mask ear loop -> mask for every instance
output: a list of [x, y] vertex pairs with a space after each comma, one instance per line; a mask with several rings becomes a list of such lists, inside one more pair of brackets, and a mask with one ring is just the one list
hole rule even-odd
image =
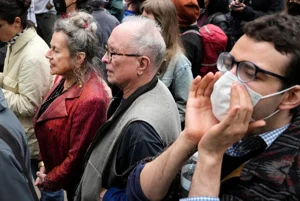
[[[263, 99], [278, 95], [287, 91], [296, 87], [297, 86], [293, 86], [291, 87], [290, 87], [284, 90], [268, 95], [261, 97], [261, 99]], [[276, 114], [280, 111], [278, 108], [277, 110], [268, 116], [262, 119], [265, 120], [266, 120], [270, 118]], [[251, 122], [254, 121], [256, 120], [251, 117]]]
[[[265, 120], [266, 120], [270, 118], [279, 112], [280, 110], [279, 109], [277, 110], [268, 116], [262, 119]], [[251, 121], [249, 122], [257, 121], [251, 117]]]
[[296, 87], [297, 86], [294, 86], [290, 87], [284, 90], [271, 94], [264, 96], [261, 97], [261, 99], [263, 99], [278, 95], [287, 91]]

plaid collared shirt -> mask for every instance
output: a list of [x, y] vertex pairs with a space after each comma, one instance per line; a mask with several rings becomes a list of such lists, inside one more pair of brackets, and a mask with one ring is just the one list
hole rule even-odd
[[[288, 128], [289, 124], [287, 125], [282, 127], [274, 130], [272, 131], [266, 132], [259, 135], [264, 141], [266, 144], [266, 150], [276, 139], [276, 138]], [[247, 147], [247, 149], [240, 149], [243, 145], [243, 140], [239, 141], [241, 142], [236, 143], [227, 149], [226, 154], [237, 157], [242, 156], [248, 153], [252, 150], [251, 147]]]
[[212, 197], [205, 196], [201, 197], [192, 197], [180, 199], [180, 201], [219, 201], [219, 198], [217, 197]]

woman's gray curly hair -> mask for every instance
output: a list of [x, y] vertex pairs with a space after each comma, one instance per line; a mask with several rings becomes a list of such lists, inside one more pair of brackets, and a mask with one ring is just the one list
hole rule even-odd
[[74, 67], [74, 72], [77, 77], [80, 81], [84, 82], [86, 81], [85, 76], [88, 72], [96, 72], [98, 76], [101, 76], [101, 73], [98, 60], [99, 60], [97, 56], [100, 50], [99, 45], [99, 41], [97, 35], [97, 25], [93, 18], [90, 14], [83, 12], [76, 12], [71, 14], [67, 17], [59, 19], [55, 24], [54, 29], [55, 32], [61, 32], [65, 33], [68, 37], [66, 43], [67, 41], [67, 46], [69, 50], [71, 58], [75, 58], [78, 52], [83, 52], [87, 55], [80, 69]]

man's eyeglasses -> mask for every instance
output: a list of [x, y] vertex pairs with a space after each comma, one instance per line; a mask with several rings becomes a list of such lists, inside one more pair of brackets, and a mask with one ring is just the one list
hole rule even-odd
[[217, 62], [217, 67], [219, 71], [224, 72], [230, 71], [233, 67], [235, 63], [237, 66], [236, 74], [237, 76], [240, 81], [246, 83], [251, 81], [255, 79], [256, 75], [260, 72], [277, 78], [285, 82], [290, 82], [288, 79], [280, 75], [264, 70], [260, 68], [253, 63], [248, 61], [243, 61], [239, 62], [235, 61], [235, 59], [231, 54], [227, 52], [224, 52], [219, 55]]
[[105, 46], [106, 52], [106, 53], [108, 57], [109, 62], [113, 61], [112, 60], [112, 56], [115, 55], [121, 56], [134, 57], [139, 57], [143, 55], [135, 54], [130, 54], [120, 53], [112, 52], [109, 50], [107, 45]]

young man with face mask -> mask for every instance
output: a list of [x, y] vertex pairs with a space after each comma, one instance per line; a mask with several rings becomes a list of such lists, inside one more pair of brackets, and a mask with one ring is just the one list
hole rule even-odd
[[158, 157], [151, 162], [138, 165], [132, 172], [129, 178], [126, 191], [128, 200], [163, 200], [168, 193], [170, 186], [175, 177], [188, 158], [198, 150], [198, 158], [189, 193], [189, 197], [181, 200], [186, 201], [251, 200], [300, 200], [300, 114], [298, 110], [300, 103], [300, 88], [299, 84], [300, 68], [300, 42], [298, 38], [300, 31], [300, 19], [286, 14], [277, 14], [263, 17], [248, 23], [245, 27], [245, 33], [235, 45], [230, 53], [220, 54], [218, 63], [219, 72], [214, 75], [210, 73], [203, 78], [197, 77], [191, 85], [187, 108], [185, 129], [174, 143]]

